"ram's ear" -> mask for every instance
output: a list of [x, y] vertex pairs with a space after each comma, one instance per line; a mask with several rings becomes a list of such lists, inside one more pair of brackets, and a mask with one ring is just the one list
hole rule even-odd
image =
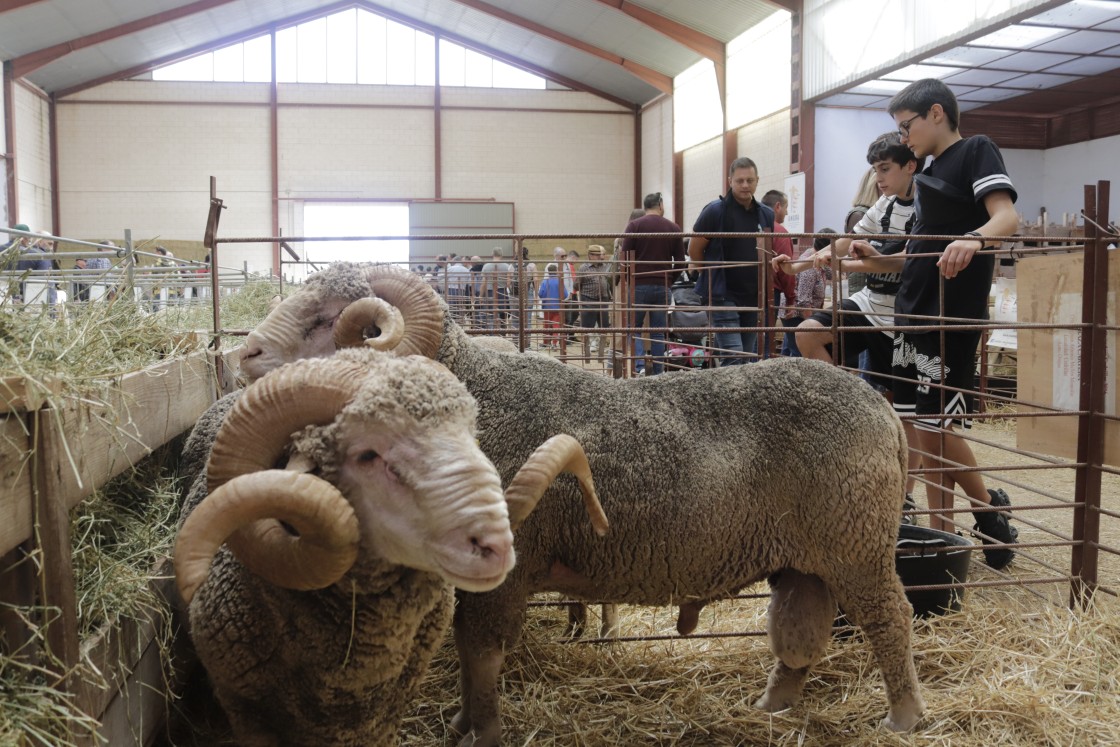
[[535, 450], [515, 476], [505, 492], [509, 510], [511, 528], [516, 529], [525, 520], [535, 507], [543, 494], [559, 474], [568, 471], [577, 477], [587, 510], [596, 533], [602, 537], [608, 532], [609, 524], [596, 493], [586, 455], [580, 443], [574, 438], [566, 434], [560, 434], [549, 439]]

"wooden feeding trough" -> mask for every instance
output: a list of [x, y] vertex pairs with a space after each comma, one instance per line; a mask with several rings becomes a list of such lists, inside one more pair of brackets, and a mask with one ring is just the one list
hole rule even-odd
[[[155, 638], [160, 610], [128, 619], [80, 640], [71, 547], [70, 512], [106, 483], [188, 429], [219, 396], [234, 387], [229, 372], [237, 368], [228, 354], [221, 359], [201, 350], [101, 382], [101, 397], [59, 397], [59, 384], [15, 378], [0, 379], [0, 559], [0, 657], [28, 662], [55, 676], [46, 680], [67, 695], [69, 706], [83, 717], [79, 728], [69, 729], [72, 744], [148, 745], [164, 718], [168, 687]], [[170, 593], [170, 574], [154, 568], [151, 583]], [[91, 679], [78, 673], [96, 670], [101, 676]]]

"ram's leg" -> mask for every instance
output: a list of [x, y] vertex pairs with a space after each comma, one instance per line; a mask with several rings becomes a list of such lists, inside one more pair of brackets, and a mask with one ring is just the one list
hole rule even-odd
[[494, 747], [499, 744], [501, 732], [498, 682], [506, 653], [518, 642], [525, 616], [525, 599], [513, 600], [506, 596], [496, 600], [494, 593], [480, 594], [460, 593], [454, 619], [454, 636], [460, 664], [461, 708], [449, 724], [454, 732], [461, 735], [460, 747]]
[[677, 626], [677, 630], [680, 635], [688, 635], [694, 632], [698, 624], [699, 615], [706, 605], [705, 601], [698, 601], [694, 602], [685, 602], [680, 605]]
[[871, 646], [882, 673], [890, 705], [890, 712], [882, 723], [893, 731], [908, 731], [915, 726], [926, 708], [921, 697], [911, 649], [912, 609], [892, 563], [889, 567], [882, 563], [880, 572], [870, 568], [855, 571], [833, 585], [837, 598], [850, 621], [862, 629]]
[[611, 603], [601, 605], [601, 615], [600, 638], [618, 638], [620, 631], [618, 616], [618, 605]]
[[567, 606], [567, 614], [568, 620], [567, 627], [565, 631], [565, 637], [569, 639], [574, 640], [582, 638], [586, 629], [588, 610], [588, 606], [583, 603], [569, 603]]
[[786, 568], [770, 579], [771, 597], [768, 613], [768, 631], [771, 649], [778, 659], [769, 676], [766, 692], [756, 703], [756, 707], [772, 713], [794, 706], [799, 699], [810, 666], [823, 656], [829, 642], [832, 622], [836, 613], [836, 605], [827, 587], [819, 577]]

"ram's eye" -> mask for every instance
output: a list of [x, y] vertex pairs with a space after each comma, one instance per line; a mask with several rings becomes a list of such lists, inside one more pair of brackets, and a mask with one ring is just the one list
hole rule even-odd
[[359, 462], [371, 462], [375, 460], [378, 456], [377, 452], [371, 450], [367, 450], [360, 453], [357, 458]]

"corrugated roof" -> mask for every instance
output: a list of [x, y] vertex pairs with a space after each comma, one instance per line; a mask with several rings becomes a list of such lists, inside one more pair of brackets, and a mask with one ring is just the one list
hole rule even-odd
[[[1095, 138], [1118, 133], [1120, 128], [1108, 124], [1120, 108], [1120, 2], [1099, 2], [1092, 0], [1068, 0], [1014, 23], [985, 31], [978, 36], [883, 73], [875, 79], [845, 88], [817, 101], [817, 105], [885, 109], [892, 95], [913, 80], [930, 77], [942, 79], [957, 96], [961, 112], [970, 112], [969, 122], [982, 122], [983, 132], [996, 132], [996, 127], [1005, 127], [1001, 145], [1013, 147], [1051, 147], [1067, 143], [1067, 121], [1105, 122], [1107, 128], [1093, 130]], [[1026, 118], [1040, 119], [1056, 133], [1046, 146], [1037, 146], [1028, 128], [1015, 128]], [[1015, 139], [1015, 132], [1024, 132], [1023, 141]], [[1011, 124], [999, 125], [1001, 119]]]
[[672, 78], [774, 12], [778, 5], [764, 0], [642, 0], [617, 6], [609, 0], [413, 0], [344, 1], [330, 0], [39, 0], [4, 11], [5, 3], [0, 0], [0, 59], [14, 61], [16, 73], [48, 92], [65, 94], [102, 81], [132, 75], [267, 31], [271, 25], [284, 26], [353, 6], [384, 13], [491, 52], [564, 82], [571, 83], [630, 105], [639, 106], [655, 98]]

